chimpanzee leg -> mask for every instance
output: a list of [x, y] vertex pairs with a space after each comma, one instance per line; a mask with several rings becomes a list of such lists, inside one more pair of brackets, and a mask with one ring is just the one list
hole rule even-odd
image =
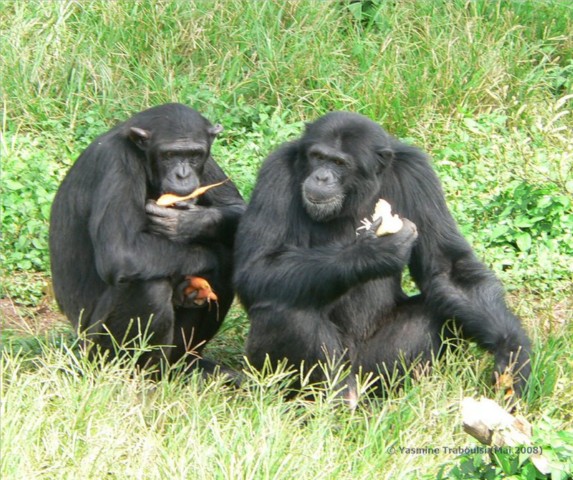
[[199, 308], [175, 308], [174, 348], [171, 354], [172, 364], [183, 358], [186, 366], [194, 370], [198, 370], [206, 378], [216, 374], [224, 374], [230, 379], [230, 383], [239, 386], [241, 382], [241, 376], [239, 372], [219, 364], [202, 356], [202, 351], [206, 344], [217, 332], [230, 306], [230, 302], [212, 302]]
[[139, 336], [149, 344], [163, 347], [143, 354], [138, 362], [141, 366], [158, 364], [161, 359], [169, 359], [173, 342], [174, 312], [172, 304], [172, 296], [173, 290], [169, 281], [165, 280], [134, 282], [109, 287], [100, 298], [96, 307], [88, 323], [82, 322], [84, 330], [88, 339], [113, 356], [118, 346], [137, 347], [137, 343], [129, 343]]
[[[307, 372], [315, 365], [320, 362], [328, 364], [333, 361], [335, 365], [348, 361], [348, 351], [352, 348], [345, 344], [343, 338], [335, 324], [315, 310], [289, 309], [274, 305], [254, 306], [248, 311], [251, 324], [246, 346], [246, 352], [250, 363], [257, 369], [261, 370], [268, 355], [272, 365], [276, 366], [281, 360], [287, 359], [289, 364], [300, 370], [302, 365]], [[341, 390], [341, 396], [349, 403], [354, 404], [356, 396], [355, 380], [353, 376], [348, 376], [339, 387], [346, 387]], [[319, 382], [325, 380], [324, 373], [321, 368], [315, 368], [310, 375], [310, 382]], [[293, 387], [298, 388], [299, 384]]]
[[211, 301], [200, 307], [192, 308], [176, 307], [175, 311], [174, 342], [174, 348], [170, 358], [174, 362], [182, 358], [187, 352], [199, 356], [205, 345], [216, 333], [219, 329], [230, 307], [231, 301], [223, 296], [217, 301]]
[[429, 314], [428, 308], [424, 307], [421, 297], [417, 296], [408, 299], [395, 308], [393, 312], [385, 318], [381, 319], [380, 326], [375, 335], [365, 341], [358, 347], [356, 365], [362, 367], [363, 371], [379, 372], [386, 377], [391, 377], [396, 373], [401, 376], [413, 363], [418, 362], [424, 363], [431, 362], [433, 357], [439, 354], [442, 342], [441, 337], [442, 322]]

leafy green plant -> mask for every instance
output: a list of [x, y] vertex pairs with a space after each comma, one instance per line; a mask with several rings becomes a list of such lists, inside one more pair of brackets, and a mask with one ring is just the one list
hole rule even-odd
[[381, 30], [388, 29], [390, 25], [387, 19], [383, 14], [383, 8], [386, 0], [355, 0], [353, 1], [349, 1], [346, 7], [356, 21], [367, 28], [375, 27], [377, 29]]
[[516, 181], [509, 185], [507, 189], [495, 197], [486, 208], [486, 214], [490, 214], [496, 221], [489, 235], [492, 245], [508, 245], [521, 252], [530, 252], [534, 243], [543, 243], [548, 249], [559, 251], [565, 254], [573, 255], [573, 214], [571, 198], [562, 194], [554, 184], [534, 185], [521, 181]]
[[571, 198], [563, 193], [555, 184], [550, 183], [537, 185], [522, 181], [515, 181], [489, 202], [483, 204], [482, 215], [486, 222], [481, 224], [479, 236], [484, 249], [488, 251], [489, 259], [499, 271], [511, 271], [512, 281], [541, 280], [544, 285], [550, 285], [556, 280], [566, 280], [571, 278], [570, 260], [573, 255], [573, 214]]
[[3, 278], [3, 288], [9, 294], [19, 298], [21, 303], [36, 304], [43, 295], [44, 282], [42, 278], [36, 276], [35, 273], [49, 271], [48, 238], [48, 227], [52, 200], [63, 173], [59, 164], [54, 161], [55, 157], [67, 161], [66, 153], [62, 152], [63, 146], [52, 149], [52, 140], [46, 137], [42, 139], [24, 134], [12, 135], [8, 134], [5, 138], [2, 166], [1, 186], [2, 190], [1, 214], [2, 240], [1, 250], [5, 274], [19, 274], [11, 278], [9, 283], [7, 277]]
[[46, 268], [47, 239], [45, 235], [45, 227], [49, 220], [51, 202], [59, 181], [59, 175], [49, 154], [38, 146], [38, 141], [25, 136], [20, 136], [14, 140], [18, 142], [17, 150], [10, 150], [3, 157], [2, 188], [2, 228], [4, 237], [3, 246], [4, 254], [13, 268], [20, 270], [42, 270]]
[[[303, 122], [289, 122], [288, 117], [290, 112], [263, 105], [255, 106], [249, 106], [241, 103], [220, 117], [226, 128], [221, 137], [214, 145], [213, 154], [221, 166], [237, 185], [244, 197], [248, 200], [255, 183], [258, 170], [267, 155], [280, 144], [289, 140], [300, 134], [303, 129]], [[242, 116], [230, 117], [234, 113], [242, 113]]]

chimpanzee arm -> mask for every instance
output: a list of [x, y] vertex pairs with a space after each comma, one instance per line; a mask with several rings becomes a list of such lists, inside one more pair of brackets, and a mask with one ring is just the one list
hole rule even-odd
[[183, 275], [200, 275], [216, 267], [216, 258], [207, 249], [199, 246], [189, 246], [172, 242], [166, 238], [146, 232], [147, 218], [144, 208], [145, 202], [145, 180], [142, 176], [115, 171], [108, 173], [107, 177], [101, 181], [94, 197], [89, 224], [89, 230], [95, 252], [96, 268], [101, 278], [108, 283], [113, 284], [130, 281], [155, 279]]
[[530, 372], [529, 360], [530, 342], [518, 318], [511, 312], [506, 304], [502, 285], [492, 272], [485, 267], [476, 257], [470, 246], [460, 233], [446, 205], [440, 182], [423, 153], [413, 148], [399, 144], [396, 153], [396, 158], [391, 171], [384, 172], [385, 180], [382, 196], [391, 202], [399, 214], [411, 219], [418, 227], [419, 239], [413, 250], [410, 265], [412, 275], [421, 290], [428, 305], [442, 318], [453, 318], [462, 328], [464, 334], [472, 338], [495, 355], [496, 371], [502, 373], [511, 362], [516, 362], [514, 371], [520, 371], [521, 379], [517, 385], [518, 389], [522, 387]]
[[[166, 236], [173, 241], [186, 243], [212, 241], [222, 242], [232, 247], [239, 219], [245, 211], [245, 203], [234, 184], [229, 180], [223, 184], [208, 191], [200, 197], [196, 205], [189, 205], [186, 209], [160, 207], [153, 201], [147, 202], [146, 209], [150, 223], [149, 230]], [[209, 159], [201, 176], [202, 186], [217, 183], [228, 178], [212, 158]]]
[[254, 300], [281, 303], [296, 307], [312, 307], [319, 308], [335, 300], [354, 286], [372, 279], [393, 275], [402, 271], [409, 259], [411, 249], [416, 237], [416, 227], [410, 222], [406, 221], [403, 229], [398, 233], [378, 238], [371, 232], [359, 236], [346, 243], [335, 243], [311, 246], [301, 233], [306, 228], [299, 225], [308, 220], [305, 212], [295, 197], [300, 185], [284, 164], [283, 151], [279, 149], [264, 165], [251, 199], [249, 208], [241, 220], [235, 243], [235, 272], [234, 283], [243, 303], [248, 308]]

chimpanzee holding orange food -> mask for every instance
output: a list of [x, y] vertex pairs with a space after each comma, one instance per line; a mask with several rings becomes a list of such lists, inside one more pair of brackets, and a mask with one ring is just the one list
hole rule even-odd
[[[248, 311], [250, 326], [246, 349], [249, 362], [262, 369], [267, 357], [274, 365], [286, 358], [295, 367], [309, 369], [321, 361], [336, 359], [351, 367], [352, 372], [390, 373], [405, 364], [410, 365], [417, 360], [429, 361], [441, 351], [443, 327], [447, 320], [453, 320], [465, 337], [472, 338], [494, 355], [496, 375], [512, 373], [516, 394], [521, 393], [529, 375], [530, 342], [518, 318], [506, 306], [502, 285], [478, 259], [460, 232], [446, 205], [440, 183], [424, 153], [393, 138], [374, 122], [358, 114], [335, 111], [308, 125], [301, 138], [279, 147], [263, 164], [249, 204], [237, 231], [235, 251], [235, 286], [240, 299]], [[405, 295], [401, 285], [402, 272], [407, 265], [421, 293], [414, 296]], [[356, 395], [353, 374], [343, 386], [343, 395], [351, 402]], [[310, 380], [325, 380], [322, 371], [316, 368]]]
[[[141, 357], [141, 365], [157, 365], [162, 358], [174, 363], [188, 352], [200, 353], [203, 347], [217, 332], [232, 302], [232, 253], [235, 230], [246, 205], [234, 184], [229, 180], [210, 154], [212, 142], [223, 127], [211, 123], [196, 111], [180, 104], [166, 104], [143, 111], [99, 137], [82, 153], [61, 184], [53, 203], [50, 228], [51, 265], [55, 295], [58, 303], [75, 328], [85, 333], [86, 338], [114, 356], [116, 345], [124, 345], [141, 332], [156, 348]], [[212, 371], [215, 364], [192, 356], [186, 357], [205, 370]], [[175, 204], [168, 198], [165, 194], [176, 195]]]

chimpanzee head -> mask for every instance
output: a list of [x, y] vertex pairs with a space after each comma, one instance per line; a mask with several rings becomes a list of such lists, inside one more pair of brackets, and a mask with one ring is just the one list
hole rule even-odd
[[361, 204], [372, 201], [373, 196], [379, 191], [379, 177], [385, 167], [392, 163], [393, 153], [389, 137], [381, 127], [367, 118], [358, 114], [343, 112], [333, 112], [322, 117], [317, 121], [308, 125], [301, 141], [297, 166], [301, 179], [303, 205], [308, 215], [317, 222], [324, 222], [346, 213], [354, 215]]
[[224, 129], [220, 124], [214, 125], [196, 111], [181, 104], [171, 104], [160, 108], [151, 108], [133, 117], [126, 126], [128, 139], [144, 153], [146, 173], [149, 185], [153, 193], [158, 196], [167, 193], [183, 196], [193, 192], [199, 185], [204, 166], [210, 155], [210, 150], [214, 137]]

